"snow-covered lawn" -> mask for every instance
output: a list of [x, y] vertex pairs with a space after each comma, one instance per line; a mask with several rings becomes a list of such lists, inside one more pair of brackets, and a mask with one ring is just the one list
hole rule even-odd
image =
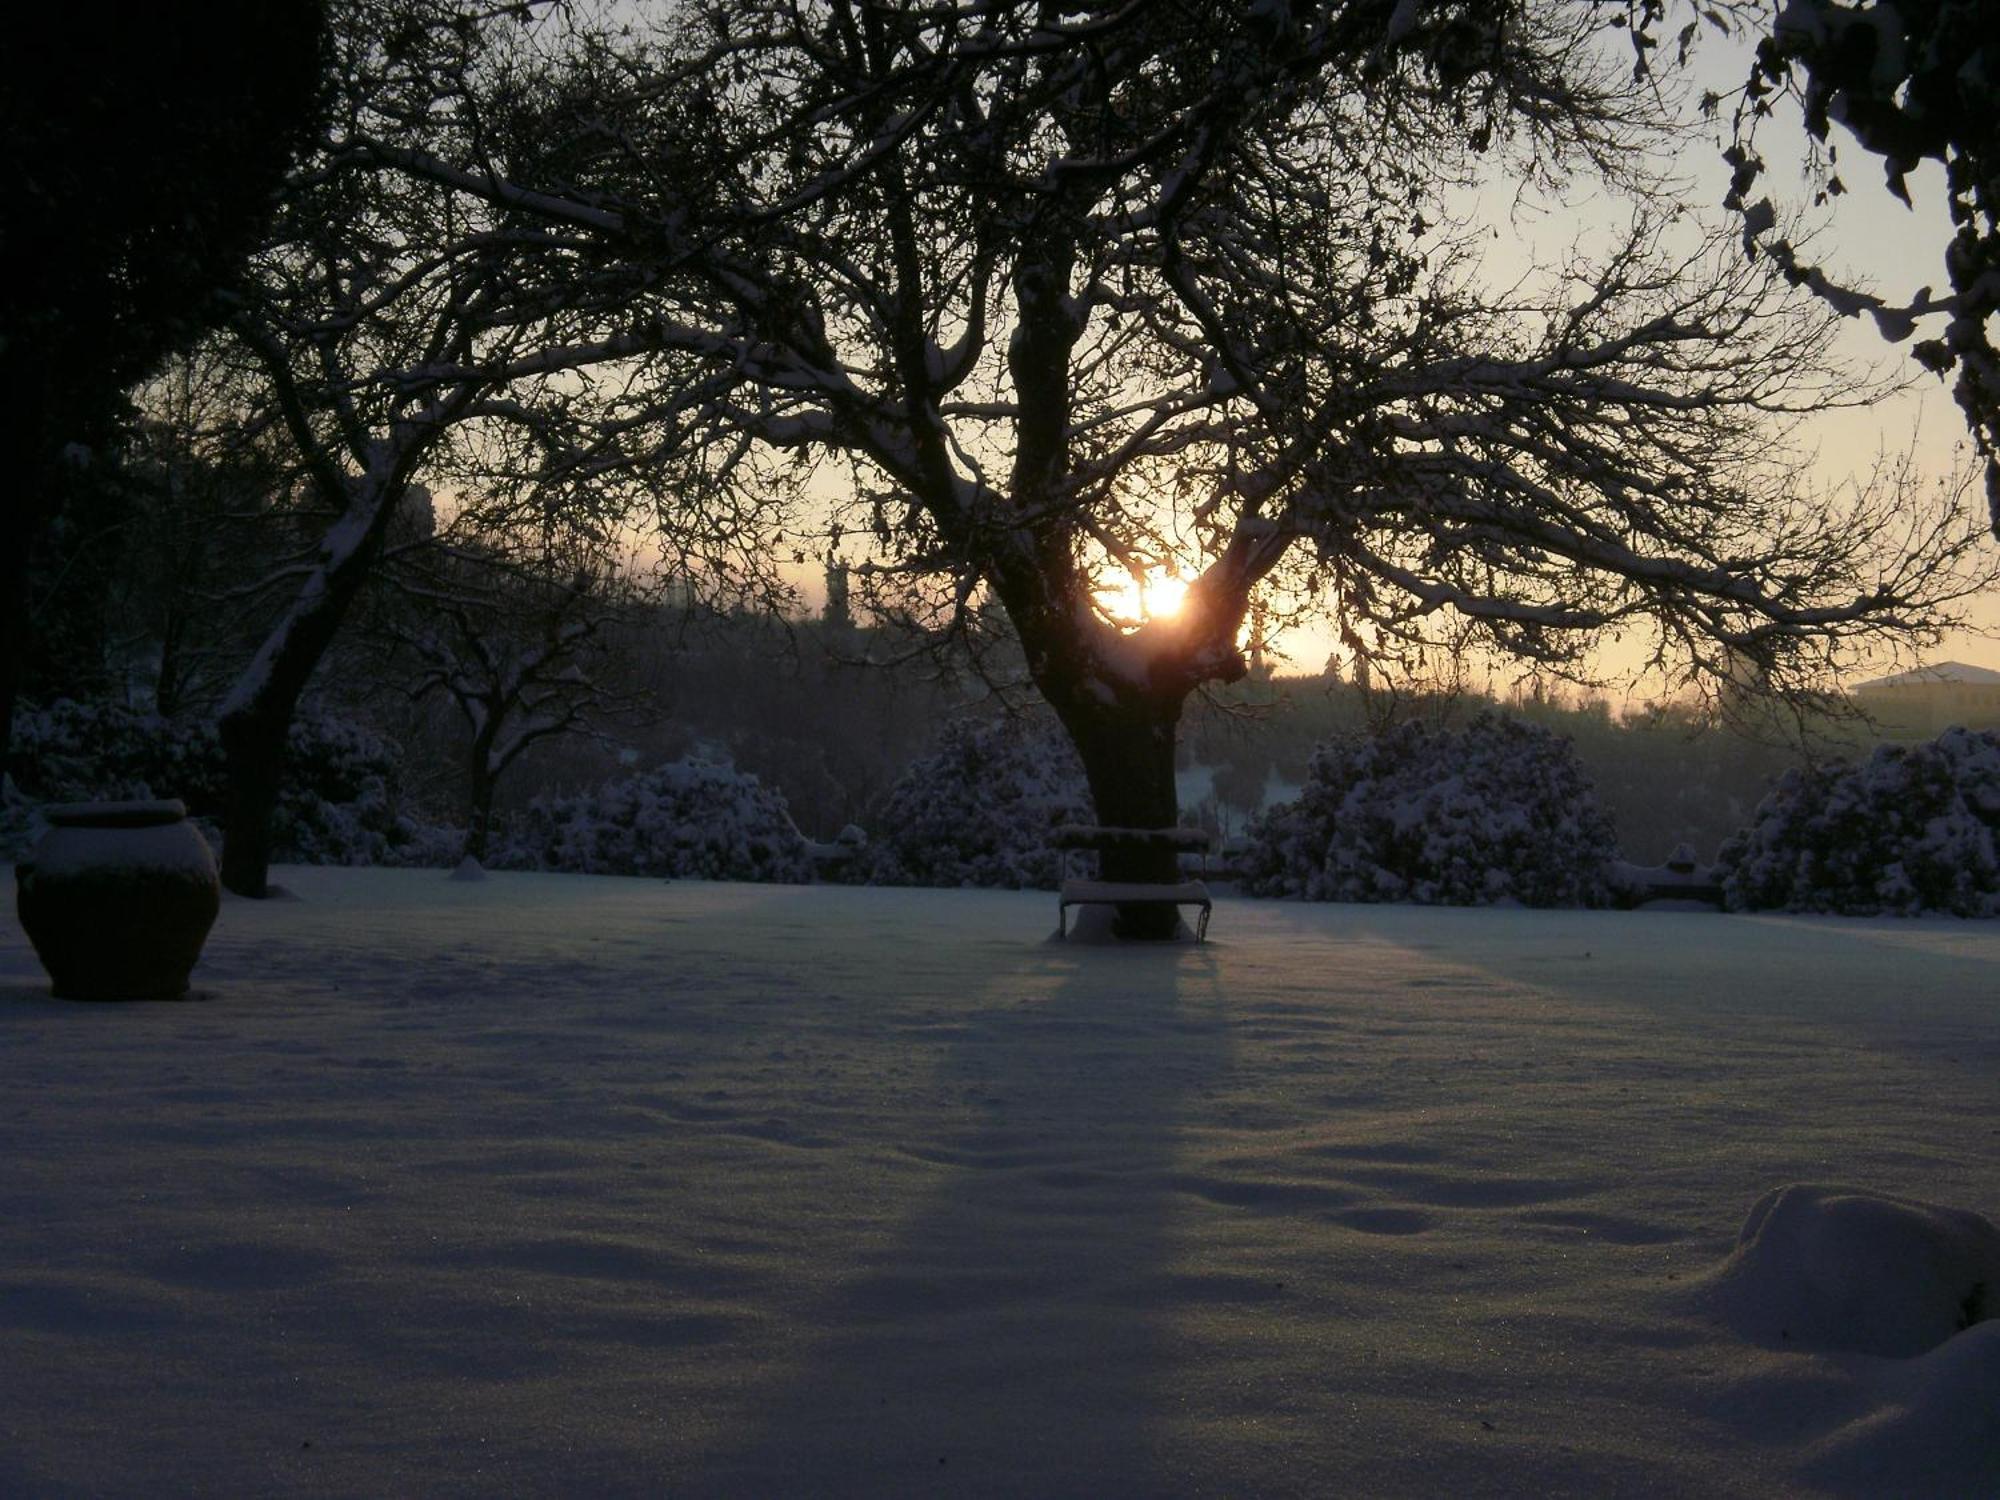
[[0, 1495], [128, 1495], [1728, 1495], [2000, 1493], [2000, 1321], [1911, 1359], [1827, 1351], [1822, 1327], [1749, 1329], [1711, 1282], [1759, 1195], [1786, 1182], [1831, 1182], [2000, 1213], [2000, 924], [1288, 905], [1223, 899], [1206, 948], [1054, 945], [1052, 896], [516, 876], [453, 884], [435, 872], [292, 869], [278, 875], [302, 900], [226, 904], [188, 1003], [98, 1007], [52, 1001], [10, 910], [0, 931]]

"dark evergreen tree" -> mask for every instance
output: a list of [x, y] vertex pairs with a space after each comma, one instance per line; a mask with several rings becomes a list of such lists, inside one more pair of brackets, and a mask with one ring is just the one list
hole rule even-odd
[[4, 765], [29, 622], [28, 565], [78, 472], [98, 461], [124, 414], [126, 394], [169, 354], [223, 314], [221, 297], [269, 214], [283, 172], [305, 136], [318, 95], [323, 18], [321, 0], [211, 0], [189, 7], [120, 0], [106, 5], [39, 7], [13, 24], [0, 74], [0, 268], [0, 447], [8, 453], [14, 481], [0, 503], [0, 770]]

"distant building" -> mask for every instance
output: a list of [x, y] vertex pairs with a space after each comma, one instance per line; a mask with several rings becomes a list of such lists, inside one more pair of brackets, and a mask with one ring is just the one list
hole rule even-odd
[[1900, 740], [1926, 740], [1955, 725], [1973, 729], [2000, 729], [2000, 671], [1954, 662], [1946, 662], [1861, 683], [1851, 691], [1857, 703], [1877, 722], [1883, 736]]
[[826, 565], [825, 574], [826, 600], [822, 615], [825, 624], [838, 630], [850, 630], [854, 624], [850, 601], [850, 572], [848, 564], [830, 560]]
[[436, 510], [433, 493], [427, 486], [410, 482], [397, 504], [392, 526], [400, 539], [410, 540], [421, 539], [428, 540], [436, 536]]

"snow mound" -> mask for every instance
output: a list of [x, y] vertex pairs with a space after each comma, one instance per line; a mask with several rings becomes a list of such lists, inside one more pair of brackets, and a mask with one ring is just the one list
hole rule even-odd
[[486, 872], [479, 860], [470, 854], [466, 854], [447, 877], [450, 881], [461, 882], [478, 882], [486, 879]]
[[1794, 1184], [1768, 1192], [1751, 1210], [1732, 1255], [1717, 1277], [1717, 1290], [1725, 1319], [1743, 1337], [1768, 1346], [1908, 1358], [1934, 1350], [2000, 1310], [2000, 1230], [1978, 1213], [1840, 1187]]
[[1876, 1380], [1878, 1409], [1838, 1430], [1822, 1443], [1805, 1473], [1830, 1489], [1861, 1495], [1918, 1495], [1963, 1496], [2000, 1494], [2000, 1321], [1987, 1321], [1951, 1339], [1921, 1357], [1893, 1365]]

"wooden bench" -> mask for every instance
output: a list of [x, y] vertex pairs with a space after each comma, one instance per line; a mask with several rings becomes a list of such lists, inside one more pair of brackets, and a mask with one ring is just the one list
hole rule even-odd
[[1658, 901], [1679, 901], [1703, 904], [1719, 910], [1726, 908], [1725, 893], [1711, 866], [1701, 865], [1690, 845], [1684, 842], [1679, 844], [1661, 867], [1640, 867], [1624, 861], [1615, 861], [1611, 868], [1615, 904], [1627, 908], [1641, 906]]
[[1123, 882], [1077, 877], [1070, 873], [1070, 861], [1076, 854], [1138, 848], [1171, 849], [1176, 856], [1192, 853], [1201, 856], [1203, 877], [1211, 841], [1207, 832], [1195, 828], [1135, 829], [1067, 824], [1057, 829], [1053, 843], [1058, 852], [1059, 938], [1067, 939], [1067, 913], [1072, 906], [1097, 905], [1123, 906], [1150, 905], [1198, 908], [1195, 941], [1203, 943], [1213, 904], [1204, 878], [1170, 882]]

